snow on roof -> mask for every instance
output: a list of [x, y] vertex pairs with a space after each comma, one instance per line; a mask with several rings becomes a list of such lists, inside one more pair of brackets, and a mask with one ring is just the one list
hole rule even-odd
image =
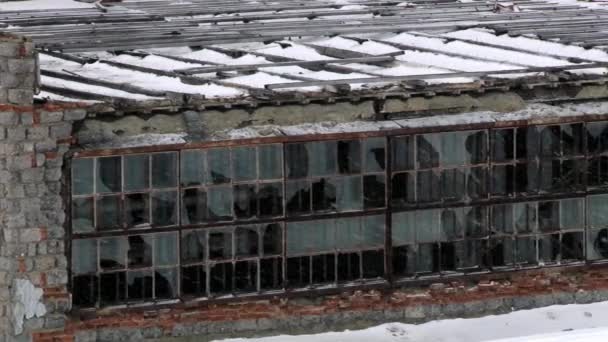
[[[497, 11], [493, 2], [481, 1], [414, 0], [400, 3], [372, 0], [314, 0], [303, 2], [277, 0], [261, 4], [254, 2], [224, 2], [220, 0], [164, 0], [104, 2], [105, 7], [97, 8], [93, 4], [64, 0], [19, 1], [0, 5], [0, 23], [6, 31], [30, 36], [43, 52], [40, 62], [43, 94], [39, 98], [105, 101], [109, 98], [128, 99], [136, 102], [162, 98], [178, 101], [192, 97], [212, 100], [292, 98], [306, 96], [368, 95], [386, 91], [407, 93], [414, 83], [417, 91], [435, 92], [439, 90], [490, 86], [495, 82], [514, 82], [533, 77], [535, 82], [556, 82], [553, 73], [559, 73], [561, 80], [596, 80], [605, 75], [608, 61], [608, 34], [600, 24], [608, 20], [608, 7], [597, 4], [590, 8], [556, 3], [570, 0], [544, 0], [516, 3], [517, 9], [504, 5]], [[57, 19], [49, 20], [48, 8], [56, 9]]]

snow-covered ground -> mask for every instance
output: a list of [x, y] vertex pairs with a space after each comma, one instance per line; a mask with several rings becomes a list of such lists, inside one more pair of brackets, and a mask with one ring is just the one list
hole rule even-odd
[[413, 325], [397, 323], [390, 323], [363, 330], [355, 331], [334, 332], [314, 335], [282, 336], [254, 339], [238, 339], [224, 340], [223, 342], [403, 342], [479, 342], [483, 341], [502, 342], [601, 342], [608, 341], [608, 302], [591, 304], [554, 306], [539, 309], [518, 311], [503, 315], [489, 316], [472, 319], [459, 319], [435, 321], [419, 325]]
[[4, 2], [0, 3], [0, 10], [4, 11], [23, 10], [30, 10], [53, 9], [78, 8], [95, 8], [95, 5], [93, 3], [89, 3], [79, 2], [71, 0], [30, 0], [26, 1], [20, 1]]

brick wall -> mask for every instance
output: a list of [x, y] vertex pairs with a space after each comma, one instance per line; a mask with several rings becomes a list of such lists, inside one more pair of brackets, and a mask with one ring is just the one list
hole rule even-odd
[[37, 53], [34, 49], [34, 45], [29, 39], [5, 33], [0, 33], [0, 103], [4, 103], [20, 105], [27, 105], [32, 103], [38, 77], [37, 64]]

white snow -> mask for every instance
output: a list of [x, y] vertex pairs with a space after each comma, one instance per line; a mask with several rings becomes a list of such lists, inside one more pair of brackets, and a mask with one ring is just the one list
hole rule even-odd
[[396, 323], [385, 324], [363, 330], [355, 331], [333, 332], [314, 335], [286, 336], [278, 336], [265, 338], [224, 340], [224, 342], [340, 342], [477, 342], [485, 341], [510, 342], [603, 342], [608, 340], [608, 302], [592, 304], [553, 306], [538, 309], [517, 311], [503, 315], [497, 315], [471, 319], [457, 319], [434, 321], [419, 325]]
[[9, 11], [28, 10], [57, 9], [78, 8], [82, 9], [87, 8], [95, 8], [95, 5], [93, 3], [89, 3], [79, 2], [71, 0], [30, 0], [28, 1], [20, 1], [10, 2], [6, 3], [4, 2], [0, 4], [0, 11]]
[[365, 41], [361, 43], [357, 41], [352, 39], [348, 39], [340, 37], [333, 37], [333, 38], [316, 41], [312, 43], [316, 45], [329, 47], [346, 50], [354, 51], [368, 54], [373, 55], [379, 55], [397, 52], [402, 51], [389, 45], [379, 43], [372, 41]]
[[273, 43], [264, 48], [257, 50], [257, 52], [272, 55], [279, 56], [301, 60], [313, 61], [318, 60], [330, 60], [335, 58], [323, 55], [319, 53], [314, 49], [309, 47], [297, 44], [289, 43], [285, 43], [291, 45], [284, 48], [281, 45]]

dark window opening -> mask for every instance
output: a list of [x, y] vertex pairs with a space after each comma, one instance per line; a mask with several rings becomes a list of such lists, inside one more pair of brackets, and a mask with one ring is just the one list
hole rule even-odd
[[393, 258], [392, 262], [393, 268], [393, 273], [397, 276], [405, 277], [409, 277], [414, 275], [416, 270], [415, 269], [416, 264], [415, 261], [415, 249], [411, 246], [400, 246], [393, 248]]
[[279, 289], [283, 287], [283, 265], [282, 258], [272, 258], [268, 259], [264, 259], [260, 260], [260, 289], [265, 290]]
[[337, 145], [338, 151], [338, 169], [340, 173], [344, 174], [348, 174], [357, 173], [361, 172], [361, 146], [360, 141], [356, 140], [350, 141], [338, 141]]
[[315, 284], [332, 283], [336, 281], [335, 275], [336, 261], [334, 254], [327, 254], [323, 255], [318, 255], [312, 256], [312, 282]]
[[353, 253], [338, 253], [338, 281], [342, 282], [353, 281], [361, 278], [361, 266], [360, 255], [357, 251]]
[[219, 263], [211, 266], [210, 269], [210, 291], [212, 295], [218, 295], [232, 293], [234, 288], [233, 285], [233, 276], [234, 268], [232, 263]]
[[206, 285], [207, 276], [205, 266], [199, 266], [191, 266], [182, 268], [182, 279], [181, 277], [182, 292], [184, 295], [199, 296], [207, 296], [207, 283]]

